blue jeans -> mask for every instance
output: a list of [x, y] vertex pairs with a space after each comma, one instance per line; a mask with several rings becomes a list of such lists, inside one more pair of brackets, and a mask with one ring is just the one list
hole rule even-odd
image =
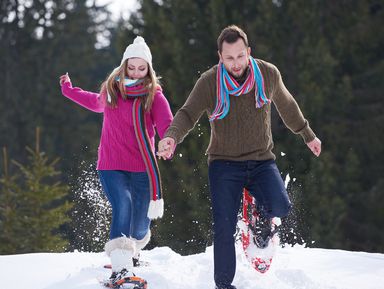
[[112, 207], [112, 221], [110, 231], [110, 239], [112, 239], [124, 236], [128, 237], [132, 237], [139, 240], [143, 239], [148, 232], [150, 224], [150, 220], [147, 215], [150, 200], [149, 181], [148, 176], [146, 172], [133, 172], [113, 170], [99, 170], [98, 172], [103, 189]]
[[230, 286], [234, 278], [236, 269], [235, 244], [234, 235], [236, 231], [237, 215], [239, 210], [244, 187], [255, 197], [258, 204], [263, 208], [263, 212], [266, 217], [284, 217], [290, 212], [291, 204], [285, 186], [274, 160], [258, 161], [237, 161], [215, 160], [209, 164], [209, 179], [212, 203], [214, 242], [214, 277], [216, 285], [225, 288]]

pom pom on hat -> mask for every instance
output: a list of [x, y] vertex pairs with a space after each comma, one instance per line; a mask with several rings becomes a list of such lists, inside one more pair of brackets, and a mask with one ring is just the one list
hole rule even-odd
[[152, 55], [148, 46], [145, 41], [143, 37], [139, 36], [138, 36], [134, 39], [133, 43], [128, 46], [127, 47], [123, 55], [123, 57], [121, 63], [123, 63], [126, 59], [133, 58], [139, 58], [144, 59], [152, 68]]

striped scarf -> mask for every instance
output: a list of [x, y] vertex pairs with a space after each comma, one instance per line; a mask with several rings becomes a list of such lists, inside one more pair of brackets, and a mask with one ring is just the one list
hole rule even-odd
[[217, 91], [216, 106], [213, 112], [209, 117], [209, 121], [213, 121], [217, 119], [222, 119], [228, 114], [230, 106], [230, 100], [229, 95], [239, 96], [246, 93], [250, 92], [255, 85], [255, 100], [257, 108], [261, 108], [264, 104], [270, 103], [270, 100], [266, 97], [265, 93], [264, 80], [260, 70], [254, 58], [250, 56], [249, 61], [250, 72], [245, 81], [242, 85], [239, 85], [237, 81], [228, 73], [223, 63], [220, 61], [218, 65], [217, 73], [216, 78], [217, 82], [216, 83]]
[[[132, 80], [134, 79], [125, 78], [124, 81], [125, 91], [125, 95], [129, 98], [133, 98], [143, 96], [147, 96], [148, 94], [148, 89], [143, 85], [144, 79]], [[111, 97], [109, 93], [107, 95], [107, 99], [110, 104], [111, 102]], [[116, 76], [116, 81], [119, 82], [121, 78], [117, 77]]]
[[143, 84], [143, 80], [133, 80], [125, 78], [125, 85], [126, 97], [134, 99], [132, 113], [134, 128], [136, 137], [142, 157], [144, 161], [149, 180], [151, 199], [147, 215], [151, 219], [161, 218], [164, 210], [164, 203], [162, 197], [162, 191], [160, 174], [155, 155], [151, 147], [150, 137], [149, 137], [147, 132], [144, 108], [142, 102], [142, 97], [147, 96], [148, 94], [148, 89]]
[[[144, 87], [144, 79], [140, 79], [134, 80], [127, 78], [126, 77], [124, 81], [125, 91], [125, 95], [129, 98], [135, 98], [145, 96], [149, 95], [148, 94], [148, 89], [145, 85]], [[119, 81], [119, 79], [116, 80]]]

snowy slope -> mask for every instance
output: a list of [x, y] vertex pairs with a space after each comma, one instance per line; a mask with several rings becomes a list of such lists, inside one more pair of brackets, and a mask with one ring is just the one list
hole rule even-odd
[[[269, 272], [263, 275], [258, 273], [249, 267], [240, 247], [237, 251], [238, 264], [234, 284], [239, 289], [339, 289], [384, 289], [384, 254], [353, 252], [339, 250], [311, 249], [298, 246], [286, 248], [279, 248], [275, 259]], [[1, 289], [102, 289], [97, 280], [109, 277], [110, 271], [102, 266], [109, 262], [104, 253], [86, 253], [74, 252], [61, 254], [49, 253], [42, 253], [19, 255], [0, 256]], [[167, 247], [162, 247], [142, 252], [142, 259], [150, 262], [150, 266], [135, 269], [136, 274], [148, 280], [148, 289], [213, 289], [213, 251], [211, 246], [204, 253], [188, 256], [181, 256]]]

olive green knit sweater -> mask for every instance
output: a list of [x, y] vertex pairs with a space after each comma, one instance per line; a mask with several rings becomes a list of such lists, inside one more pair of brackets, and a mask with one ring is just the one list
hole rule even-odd
[[[207, 151], [209, 161], [216, 159], [234, 160], [234, 161], [274, 159], [276, 155], [272, 154], [273, 144], [271, 129], [271, 104], [266, 104], [261, 108], [255, 108], [255, 92], [253, 88], [249, 93], [238, 96], [230, 96], [230, 105], [229, 112], [223, 119], [210, 122], [211, 128], [210, 142]], [[174, 138], [177, 143], [181, 143], [186, 135], [194, 126], [204, 111], [209, 116], [216, 106], [216, 78], [217, 64], [214, 67], [203, 73], [196, 83], [187, 100], [183, 106], [176, 114], [171, 125], [164, 136]], [[279, 71], [273, 64], [257, 59], [257, 63], [263, 76], [266, 96], [273, 102], [286, 126], [293, 132], [301, 135], [306, 143], [314, 139], [315, 135], [294, 99], [284, 85]]]

